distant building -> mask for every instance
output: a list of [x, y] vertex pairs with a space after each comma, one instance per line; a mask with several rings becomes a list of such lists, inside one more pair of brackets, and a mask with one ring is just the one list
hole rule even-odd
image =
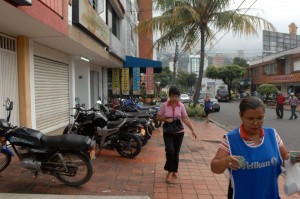
[[212, 59], [212, 65], [217, 66], [223, 66], [224, 64], [224, 62], [225, 58], [223, 54], [219, 53], [217, 53]]
[[[199, 74], [200, 60], [200, 55], [190, 55], [189, 58], [189, 65], [188, 72], [190, 73], [194, 73]], [[207, 68], [208, 64], [207, 58], [205, 58], [204, 61], [204, 72]]]
[[297, 26], [293, 23], [289, 25], [289, 30], [290, 34], [273, 32], [268, 31], [264, 31], [264, 35], [263, 40], [265, 56], [258, 60], [252, 61], [249, 63], [248, 72], [248, 79], [251, 85], [251, 92], [257, 91], [258, 86], [262, 84], [273, 84], [278, 87], [279, 91], [280, 89], [284, 95], [288, 96], [290, 92], [294, 92], [296, 96], [300, 96], [300, 37], [297, 33]]
[[270, 31], [263, 30], [263, 56], [266, 56], [274, 54], [281, 52], [298, 47], [300, 47], [300, 35], [297, 35], [297, 31], [298, 27], [294, 24], [296, 23], [291, 23], [289, 26], [289, 33], [274, 32]]

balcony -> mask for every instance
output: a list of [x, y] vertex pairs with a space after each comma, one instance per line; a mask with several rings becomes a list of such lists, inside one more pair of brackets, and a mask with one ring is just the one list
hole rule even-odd
[[109, 46], [109, 52], [115, 55], [121, 59], [125, 61], [126, 57], [125, 58], [126, 54], [126, 51], [124, 46], [117, 37], [116, 38], [112, 32], [110, 32], [110, 36], [109, 41], [110, 41]]

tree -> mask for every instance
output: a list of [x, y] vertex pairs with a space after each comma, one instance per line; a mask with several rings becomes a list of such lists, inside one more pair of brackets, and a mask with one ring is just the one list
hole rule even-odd
[[186, 91], [190, 91], [190, 88], [195, 85], [195, 84], [197, 80], [197, 74], [193, 73], [189, 73], [185, 71], [179, 71], [177, 75], [177, 83]]
[[167, 86], [168, 85], [170, 85], [172, 78], [172, 73], [169, 68], [169, 66], [168, 68], [167, 66], [162, 68], [162, 72], [160, 73], [155, 74], [155, 82], [160, 82], [160, 87], [163, 88]]
[[174, 45], [176, 42], [181, 41], [181, 47], [183, 51], [188, 51], [194, 48], [196, 44], [200, 42], [200, 62], [198, 78], [195, 88], [194, 101], [197, 101], [199, 96], [202, 83], [203, 70], [204, 66], [205, 47], [207, 43], [211, 42], [215, 35], [213, 31], [230, 31], [238, 35], [258, 35], [257, 30], [262, 28], [274, 31], [276, 30], [274, 26], [266, 20], [260, 17], [245, 14], [250, 8], [238, 8], [230, 11], [229, 7], [231, 2], [230, 0], [171, 0], [153, 0], [154, 4], [154, 9], [163, 11], [162, 15], [140, 22], [137, 28], [138, 31], [142, 32], [146, 32], [152, 29], [161, 33], [161, 37], [153, 45], [160, 49], [169, 45]]
[[231, 92], [233, 85], [234, 80], [240, 79], [241, 78], [245, 75], [246, 71], [245, 68], [235, 65], [229, 65], [227, 66], [219, 67], [213, 66], [209, 66], [206, 71], [206, 77], [208, 77], [212, 79], [221, 79], [228, 87], [229, 98], [231, 99]]
[[243, 67], [245, 67], [249, 65], [247, 62], [248, 61], [244, 59], [239, 57], [235, 57], [233, 60], [233, 65], [237, 65]]
[[275, 85], [271, 84], [263, 84], [259, 86], [257, 90], [259, 94], [264, 95], [265, 95], [267, 100], [268, 100], [271, 94], [277, 94], [279, 90], [278, 89]]

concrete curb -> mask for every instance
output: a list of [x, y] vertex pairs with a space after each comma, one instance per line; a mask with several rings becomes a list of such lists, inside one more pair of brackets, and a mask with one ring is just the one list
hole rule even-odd
[[5, 193], [1, 193], [0, 195], [0, 199], [5, 199], [9, 198], [10, 199], [43, 199], [150, 199], [150, 197], [146, 196], [104, 196], [86, 195], [61, 195], [43, 194], [23, 194]]

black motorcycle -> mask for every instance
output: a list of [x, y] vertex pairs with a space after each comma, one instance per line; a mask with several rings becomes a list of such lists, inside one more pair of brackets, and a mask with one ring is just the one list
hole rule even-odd
[[[123, 120], [127, 117], [127, 120], [136, 120], [142, 125], [140, 126], [139, 124], [139, 128], [134, 128], [136, 127], [130, 128], [132, 129], [127, 132], [133, 133], [138, 136], [141, 141], [143, 147], [144, 146], [145, 146], [152, 135], [152, 130], [153, 132], [154, 128], [151, 122], [152, 121], [151, 116], [149, 113], [140, 114], [136, 115], [132, 115], [122, 111], [123, 110], [109, 108], [107, 104], [106, 106], [99, 104], [100, 106], [100, 110], [104, 113], [108, 120], [109, 121], [114, 121]], [[133, 118], [134, 119], [129, 119], [129, 118]]]
[[[145, 118], [145, 114], [147, 118], [148, 117], [150, 116], [151, 122], [151, 126], [153, 126], [156, 128], [158, 128], [161, 126], [162, 122], [158, 121], [156, 118], [157, 113], [160, 107], [158, 106], [148, 107], [144, 107], [139, 104], [136, 98], [134, 99], [129, 98], [127, 99], [121, 99], [119, 105], [119, 110], [128, 113], [129, 116], [136, 116], [140, 118]], [[152, 125], [152, 121], [155, 124], [153, 125]], [[152, 129], [153, 130], [154, 128]]]
[[[70, 124], [64, 129], [63, 134], [75, 134], [86, 135], [95, 138], [97, 145], [100, 150], [105, 149], [113, 150], [116, 149], [119, 154], [123, 157], [129, 158], [133, 158], [137, 156], [141, 151], [142, 145], [140, 139], [135, 135], [134, 131], [138, 131], [141, 126], [138, 120], [130, 118], [121, 119], [116, 121], [108, 121], [107, 117], [101, 112], [93, 108], [88, 110], [79, 105], [74, 108], [76, 111], [74, 115], [74, 123]], [[101, 104], [101, 101], [96, 102]]]
[[77, 136], [68, 135], [48, 136], [36, 130], [28, 128], [12, 126], [9, 121], [11, 113], [13, 109], [13, 102], [8, 99], [7, 98], [5, 106], [8, 113], [7, 119], [0, 119], [0, 154], [0, 171], [2, 171], [9, 165], [14, 154], [11, 150], [11, 147], [19, 159], [23, 167], [29, 170], [37, 177], [40, 172], [52, 175], [65, 184], [71, 186], [79, 186], [89, 181], [93, 173], [92, 165], [88, 155], [84, 152], [95, 145], [95, 141], [87, 136], [75, 135]]

